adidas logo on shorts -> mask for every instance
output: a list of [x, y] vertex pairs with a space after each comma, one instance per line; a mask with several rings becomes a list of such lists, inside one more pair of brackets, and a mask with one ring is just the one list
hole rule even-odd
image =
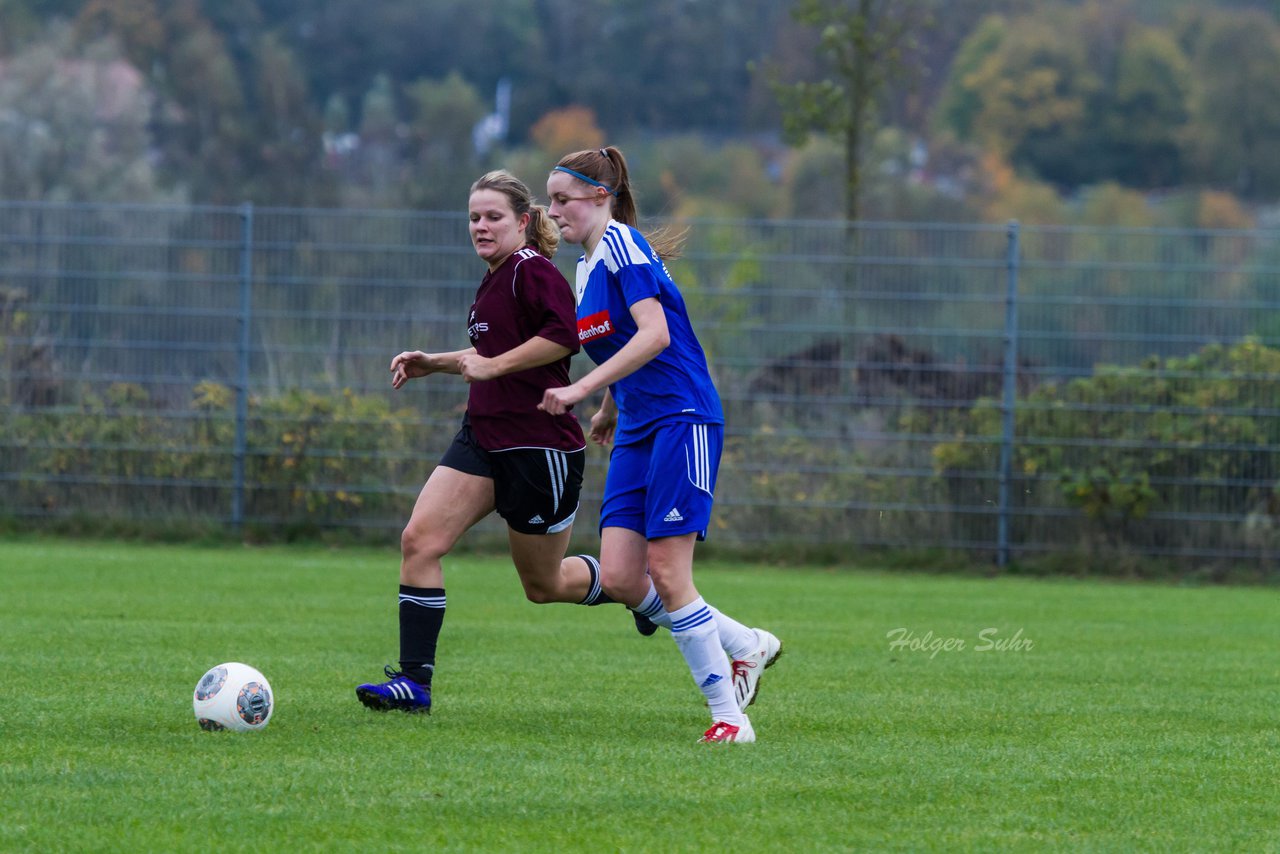
[[677, 508], [673, 507], [664, 518], [664, 522], [670, 523], [683, 521], [684, 517]]
[[544, 520], [539, 513], [529, 520], [527, 524], [536, 525], [545, 524], [545, 520]]

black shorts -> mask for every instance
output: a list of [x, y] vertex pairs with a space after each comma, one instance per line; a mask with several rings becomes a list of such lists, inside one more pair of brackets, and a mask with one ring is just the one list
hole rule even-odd
[[469, 426], [464, 422], [439, 464], [465, 473], [493, 479], [496, 510], [512, 530], [526, 534], [555, 534], [567, 529], [573, 523], [578, 507], [585, 462], [585, 448], [570, 452], [540, 448], [521, 448], [499, 451], [487, 451], [477, 444]]

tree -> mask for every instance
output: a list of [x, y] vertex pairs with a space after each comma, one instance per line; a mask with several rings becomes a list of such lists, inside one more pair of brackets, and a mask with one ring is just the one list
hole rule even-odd
[[1180, 139], [1188, 120], [1191, 76], [1189, 63], [1171, 35], [1152, 27], [1133, 28], [1124, 41], [1116, 65], [1113, 84], [1106, 89], [1112, 95], [1102, 129], [1112, 160], [1111, 177], [1128, 186], [1146, 188], [1173, 186], [1180, 179], [1182, 170]]
[[409, 104], [409, 156], [412, 167], [411, 176], [405, 183], [407, 202], [415, 206], [451, 209], [459, 206], [466, 196], [467, 189], [479, 173], [473, 131], [487, 111], [479, 92], [457, 73], [452, 73], [442, 81], [419, 80], [409, 86], [406, 93]]
[[152, 96], [141, 74], [122, 59], [109, 43], [91, 45], [83, 51], [74, 50], [70, 32], [64, 27], [54, 27], [44, 39], [30, 45], [6, 62], [0, 77], [0, 197], [16, 200], [107, 201], [155, 201], [161, 198], [148, 156], [151, 142], [148, 126]]
[[955, 55], [946, 84], [940, 96], [937, 108], [937, 121], [940, 126], [951, 131], [961, 140], [973, 139], [977, 122], [983, 107], [983, 94], [978, 81], [984, 64], [999, 48], [1007, 34], [1006, 20], [1000, 15], [991, 15], [984, 18], [964, 41]]
[[1270, 16], [1262, 11], [1213, 12], [1196, 21], [1196, 30], [1188, 38], [1194, 71], [1194, 86], [1191, 111], [1194, 119], [1187, 138], [1190, 156], [1201, 179], [1250, 198], [1270, 198], [1280, 191], [1280, 163], [1275, 156], [1274, 141], [1280, 137], [1280, 28]]
[[930, 23], [932, 0], [799, 0], [792, 14], [797, 22], [820, 31], [818, 50], [827, 76], [820, 80], [789, 83], [773, 78], [770, 84], [783, 109], [783, 133], [791, 144], [802, 145], [811, 133], [827, 133], [842, 141], [845, 167], [845, 215], [850, 222], [858, 220], [863, 150], [877, 122], [888, 87], [904, 80], [909, 75], [915, 50], [915, 34]]
[[574, 105], [547, 113], [533, 125], [529, 135], [536, 146], [550, 158], [556, 159], [571, 151], [602, 147], [606, 142], [603, 131], [598, 127], [594, 112], [586, 107]]
[[1096, 109], [1103, 82], [1089, 65], [1088, 46], [1072, 36], [1078, 27], [1077, 19], [1064, 15], [1059, 18], [1026, 17], [1011, 21], [996, 49], [964, 80], [965, 89], [978, 93], [982, 104], [971, 130], [976, 142], [1008, 159], [1016, 167], [1030, 169], [1041, 178], [1062, 185], [1074, 186], [1096, 180], [1101, 172], [1098, 154], [1102, 141], [1096, 130]]
[[331, 185], [319, 167], [322, 156], [320, 120], [310, 102], [305, 77], [294, 53], [274, 35], [262, 35], [252, 46], [251, 82], [252, 106], [250, 117], [252, 130], [247, 153], [246, 197], [265, 200], [274, 205], [306, 205], [331, 201]]
[[188, 186], [197, 201], [226, 205], [243, 201], [243, 185], [246, 171], [245, 146], [251, 144], [243, 80], [222, 36], [188, 3], [178, 3], [165, 10], [165, 25], [173, 40], [168, 46], [159, 71], [163, 101], [156, 112], [156, 133], [164, 170], [173, 182]]

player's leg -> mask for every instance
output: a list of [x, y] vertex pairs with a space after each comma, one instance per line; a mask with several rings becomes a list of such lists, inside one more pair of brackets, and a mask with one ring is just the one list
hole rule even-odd
[[[722, 647], [730, 657], [735, 695], [740, 709], [744, 711], [755, 702], [763, 672], [777, 661], [782, 651], [781, 641], [765, 629], [748, 627], [708, 604], [716, 623], [718, 639]], [[643, 634], [651, 634], [659, 627], [671, 628], [671, 618], [650, 578], [646, 578], [649, 587], [643, 600], [632, 610], [636, 616], [637, 628]]]
[[645, 496], [652, 442], [646, 441], [616, 447], [611, 455], [601, 508], [601, 526], [600, 579], [603, 592], [610, 600], [623, 603], [631, 609], [638, 630], [644, 635], [652, 635], [657, 626], [636, 611], [652, 587], [646, 572], [647, 540], [645, 536]]
[[643, 532], [643, 518], [638, 515], [633, 527], [616, 513], [606, 517], [602, 514], [600, 561], [602, 568], [602, 584], [606, 593], [613, 599], [632, 608], [642, 603], [652, 584], [647, 572], [648, 542]]
[[565, 554], [578, 508], [586, 451], [567, 452], [548, 449], [515, 449], [491, 454], [494, 476], [496, 510], [507, 523], [511, 555], [527, 598], [537, 604], [557, 602], [588, 604], [600, 604], [611, 601], [600, 592], [598, 563], [588, 555], [566, 558]]
[[442, 560], [453, 548], [464, 533], [493, 511], [493, 480], [440, 465], [432, 474], [420, 494], [401, 538], [402, 556], [399, 604], [400, 632], [400, 671], [429, 689], [434, 670], [436, 649], [444, 618], [446, 602]]
[[581, 560], [576, 567], [563, 557], [570, 541], [571, 527], [554, 534], [525, 534], [512, 529], [508, 532], [511, 555], [527, 599], [536, 604], [581, 602], [590, 592], [590, 576]]
[[[704, 539], [710, 522], [714, 491], [723, 441], [723, 429], [717, 425], [671, 425], [655, 433], [653, 459], [647, 496], [649, 533], [695, 531], [699, 540]], [[782, 645], [774, 635], [762, 629], [749, 627], [709, 605], [714, 617], [720, 644], [731, 659], [735, 693], [740, 709], [745, 710], [756, 699], [761, 673], [776, 661]], [[635, 612], [658, 625], [672, 627], [657, 588], [651, 585]]]
[[715, 617], [693, 584], [692, 565], [696, 533], [689, 533], [649, 540], [648, 550], [649, 573], [670, 615], [672, 636], [686, 662], [694, 681], [706, 699], [712, 718], [712, 726], [704, 735], [703, 741], [754, 741], [754, 734], [750, 722], [738, 707], [733, 690], [730, 664], [719, 643]]
[[385, 668], [388, 682], [358, 685], [356, 695], [364, 705], [379, 710], [429, 711], [437, 645], [444, 618], [446, 601], [441, 561], [466, 531], [491, 512], [494, 506], [493, 482], [484, 453], [470, 441], [469, 431], [464, 427], [420, 492], [410, 518], [402, 534], [399, 600], [400, 669]]

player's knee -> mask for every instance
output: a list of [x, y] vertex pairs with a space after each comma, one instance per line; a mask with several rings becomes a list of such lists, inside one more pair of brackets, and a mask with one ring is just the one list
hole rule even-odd
[[600, 583], [602, 591], [611, 599], [616, 602], [634, 602], [638, 604], [648, 592], [648, 580], [642, 575], [626, 575], [604, 571], [601, 575]]
[[401, 553], [403, 558], [407, 560], [422, 559], [432, 559], [437, 560], [447, 554], [452, 544], [432, 531], [415, 526], [408, 526], [402, 531], [401, 540]]
[[559, 601], [556, 590], [550, 586], [536, 581], [526, 580], [523, 583], [524, 590], [527, 600], [535, 604], [546, 604]]

